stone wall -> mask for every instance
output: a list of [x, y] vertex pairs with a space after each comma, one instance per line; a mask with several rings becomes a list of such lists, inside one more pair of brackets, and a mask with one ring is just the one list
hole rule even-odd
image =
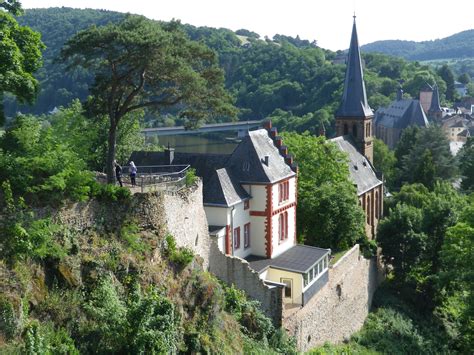
[[220, 279], [229, 284], [233, 284], [238, 288], [245, 291], [252, 299], [260, 301], [262, 309], [267, 316], [271, 318], [276, 326], [280, 326], [282, 318], [283, 296], [283, 288], [278, 286], [267, 286], [259, 277], [258, 273], [251, 269], [247, 261], [234, 256], [227, 256], [220, 252], [216, 243], [211, 241], [211, 249], [209, 270]]
[[156, 230], [161, 237], [169, 233], [175, 237], [177, 245], [181, 247], [188, 247], [203, 258], [204, 267], [207, 268], [209, 264], [209, 246], [210, 242], [207, 222], [202, 202], [202, 184], [199, 180], [195, 186], [183, 189], [177, 192], [162, 191], [134, 194], [129, 201], [119, 202], [104, 202], [92, 201], [76, 203], [58, 210], [44, 209], [36, 211], [39, 217], [51, 216], [57, 222], [65, 224], [79, 232], [94, 228], [104, 232], [116, 230], [124, 223], [130, 221], [138, 224], [142, 229]]
[[358, 244], [349, 251], [334, 265], [329, 268], [329, 282], [303, 307], [284, 314], [283, 327], [296, 338], [299, 350], [306, 351], [325, 342], [338, 343], [349, 337], [361, 328], [368, 314], [374, 293], [381, 279], [378, 270], [376, 258], [366, 259], [361, 255]]

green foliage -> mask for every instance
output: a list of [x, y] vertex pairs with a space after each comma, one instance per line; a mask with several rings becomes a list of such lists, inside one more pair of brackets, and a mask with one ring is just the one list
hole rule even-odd
[[338, 149], [333, 143], [329, 142], [323, 137], [315, 137], [308, 134], [286, 133], [282, 134], [285, 144], [294, 155], [299, 167], [298, 185], [297, 228], [300, 234], [299, 239], [307, 244], [321, 247], [330, 248], [334, 251], [347, 249], [359, 241], [365, 246], [364, 215], [358, 203], [355, 189], [349, 177], [349, 171], [347, 165], [347, 156]]
[[194, 254], [192, 250], [186, 247], [178, 248], [176, 245], [176, 241], [172, 235], [168, 234], [165, 239], [166, 241], [166, 248], [165, 253], [168, 257], [170, 261], [182, 266], [183, 267], [188, 265], [194, 258]]
[[194, 185], [198, 178], [196, 174], [196, 170], [193, 168], [189, 168], [186, 172], [185, 180], [187, 188]]
[[385, 183], [388, 188], [391, 189], [394, 183], [395, 175], [395, 165], [397, 160], [393, 151], [389, 150], [388, 146], [380, 139], [374, 138], [373, 144], [374, 144], [373, 152], [374, 154], [374, 166], [376, 170], [382, 172], [384, 177]]
[[96, 198], [100, 201], [109, 202], [114, 202], [118, 201], [121, 202], [129, 200], [131, 196], [131, 193], [129, 189], [114, 185], [106, 184], [102, 184], [96, 183], [92, 185], [92, 190], [91, 195]]
[[12, 304], [7, 298], [1, 297], [0, 300], [0, 333], [8, 340], [12, 339], [17, 334], [18, 330], [17, 318], [15, 312], [14, 308]]
[[9, 0], [6, 2], [2, 1], [0, 15], [0, 33], [2, 33], [2, 38], [0, 46], [0, 75], [1, 79], [0, 86], [0, 125], [4, 124], [3, 105], [3, 95], [5, 92], [13, 94], [21, 102], [25, 102], [32, 103], [39, 89], [38, 81], [34, 78], [33, 73], [38, 70], [42, 63], [41, 58], [41, 50], [45, 48], [40, 39], [40, 34], [25, 26], [20, 26], [14, 18], [8, 11], [18, 15], [21, 10], [19, 2]]
[[422, 129], [416, 126], [412, 126], [404, 130], [395, 150], [397, 179], [396, 186], [409, 183], [421, 183], [431, 189], [435, 186], [436, 181], [452, 180], [458, 176], [457, 162], [450, 152], [449, 143], [444, 133], [440, 127], [432, 124], [429, 128]]
[[474, 137], [469, 137], [467, 141], [461, 149], [458, 154], [459, 163], [460, 167], [460, 172], [462, 177], [461, 186], [463, 190], [470, 192], [474, 191]]
[[195, 126], [210, 116], [217, 115], [233, 116], [236, 112], [231, 103], [231, 97], [225, 92], [223, 71], [218, 67], [214, 52], [201, 43], [190, 41], [178, 22], [162, 24], [148, 20], [144, 17], [127, 15], [125, 19], [116, 24], [110, 24], [100, 27], [92, 27], [77, 34], [67, 42], [61, 51], [62, 61], [70, 63], [71, 69], [80, 67], [95, 73], [94, 83], [90, 88], [91, 97], [88, 104], [89, 113], [96, 115], [107, 115], [109, 119], [107, 163], [106, 168], [108, 182], [112, 184], [114, 177], [113, 163], [116, 158], [116, 138], [119, 123], [130, 113], [147, 109], [158, 111], [164, 107], [175, 107], [181, 116], [186, 117], [189, 121], [189, 126]]

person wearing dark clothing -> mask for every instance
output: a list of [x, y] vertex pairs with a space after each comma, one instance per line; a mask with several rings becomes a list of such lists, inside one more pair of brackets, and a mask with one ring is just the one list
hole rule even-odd
[[114, 161], [115, 169], [116, 180], [118, 181], [121, 187], [123, 187], [122, 178], [122, 167], [116, 162], [118, 161]]

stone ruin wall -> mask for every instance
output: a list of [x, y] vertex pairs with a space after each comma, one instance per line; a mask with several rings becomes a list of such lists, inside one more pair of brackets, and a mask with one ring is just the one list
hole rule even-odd
[[287, 314], [283, 319], [283, 326], [289, 334], [295, 337], [300, 351], [307, 351], [326, 342], [339, 343], [348, 338], [361, 328], [369, 312], [372, 301], [373, 295], [382, 278], [379, 271], [376, 258], [365, 259], [360, 252], [359, 245], [355, 245], [352, 249], [345, 254], [337, 263], [329, 268], [329, 281], [304, 307]]
[[59, 210], [45, 209], [36, 211], [39, 218], [51, 215], [54, 221], [64, 224], [79, 232], [96, 228], [107, 230], [115, 230], [128, 220], [138, 224], [141, 228], [155, 230], [162, 236], [168, 233], [173, 235], [179, 247], [188, 247], [203, 258], [203, 265], [207, 270], [209, 263], [210, 241], [206, 216], [204, 211], [202, 197], [202, 184], [200, 180], [196, 185], [176, 192], [165, 191], [133, 194], [129, 201], [104, 203], [93, 201], [75, 203]]

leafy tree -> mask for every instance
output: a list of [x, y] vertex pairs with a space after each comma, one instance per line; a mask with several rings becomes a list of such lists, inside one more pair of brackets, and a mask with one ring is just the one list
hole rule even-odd
[[461, 187], [467, 191], [474, 191], [474, 137], [469, 137], [467, 141], [461, 149], [458, 154], [461, 175], [462, 177]]
[[108, 181], [114, 182], [114, 169], [113, 165], [116, 155], [117, 130], [120, 122], [127, 114], [139, 110], [149, 109], [157, 111], [164, 107], [176, 107], [180, 114], [188, 118], [191, 125], [195, 125], [212, 114], [234, 115], [235, 111], [223, 86], [223, 73], [217, 66], [214, 52], [201, 44], [189, 41], [177, 22], [162, 25], [138, 16], [129, 16], [118, 24], [111, 24], [101, 27], [93, 27], [79, 33], [67, 42], [61, 52], [62, 60], [71, 62], [71, 68], [80, 66], [95, 72], [95, 81], [90, 90], [93, 96], [89, 103], [91, 113], [108, 115], [109, 121], [107, 164], [106, 168]]
[[2, 35], [0, 47], [0, 125], [3, 125], [4, 120], [3, 107], [3, 93], [10, 93], [17, 97], [21, 102], [27, 102], [31, 103], [35, 97], [39, 89], [38, 82], [32, 74], [41, 66], [41, 50], [45, 47], [40, 39], [40, 34], [33, 31], [28, 27], [24, 26], [20, 26], [11, 14], [18, 15], [21, 13], [20, 3], [16, 0], [7, 0], [0, 3], [0, 32]]
[[398, 181], [397, 182], [398, 186], [404, 183], [422, 183], [431, 188], [434, 186], [436, 181], [450, 180], [458, 176], [458, 169], [456, 159], [452, 156], [449, 146], [449, 142], [441, 128], [432, 124], [430, 127], [422, 129], [417, 127], [410, 127], [404, 130], [395, 150], [395, 155], [397, 159], [396, 168]]
[[446, 99], [450, 101], [453, 101], [455, 97], [456, 93], [454, 82], [454, 75], [452, 71], [448, 66], [448, 65], [444, 64], [438, 71], [438, 73], [442, 79], [443, 79], [446, 84], [447, 88], [446, 89]]
[[299, 165], [298, 188], [297, 229], [300, 233], [299, 239], [308, 244], [323, 247], [329, 247], [335, 250], [342, 250], [351, 246], [357, 242], [363, 243], [365, 239], [364, 226], [364, 214], [358, 203], [355, 189], [350, 179], [347, 164], [347, 156], [332, 143], [327, 141], [324, 137], [314, 137], [307, 133], [303, 134], [289, 133], [285, 132], [282, 136], [290, 151], [294, 156]]
[[461, 83], [465, 85], [469, 84], [471, 82], [471, 78], [469, 74], [467, 73], [463, 73], [458, 77], [458, 81]]
[[386, 187], [392, 188], [394, 182], [395, 176], [395, 165], [397, 160], [394, 152], [389, 149], [382, 140], [375, 138], [374, 141], [374, 166], [378, 171], [382, 172], [386, 183]]

